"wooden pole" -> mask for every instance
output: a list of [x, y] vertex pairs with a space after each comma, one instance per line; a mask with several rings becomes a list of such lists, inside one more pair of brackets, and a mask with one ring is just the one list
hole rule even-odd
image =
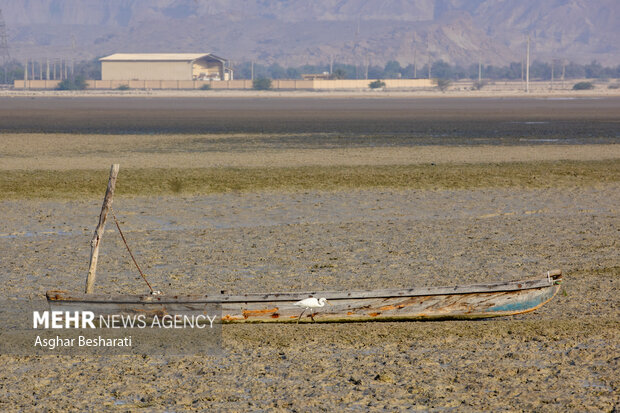
[[99, 249], [104, 232], [105, 224], [109, 210], [112, 204], [116, 181], [119, 169], [119, 164], [113, 164], [111, 167], [108, 185], [104, 199], [98, 224], [95, 231], [94, 236], [91, 242], [91, 252], [89, 269], [86, 282], [85, 293], [90, 294], [93, 292], [94, 285], [96, 277], [96, 271]]

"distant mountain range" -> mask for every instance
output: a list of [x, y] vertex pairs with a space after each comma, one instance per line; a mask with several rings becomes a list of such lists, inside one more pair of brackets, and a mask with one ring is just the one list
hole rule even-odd
[[525, 40], [528, 33], [531, 37], [532, 58], [541, 60], [564, 59], [584, 63], [596, 60], [605, 65], [620, 65], [620, 0], [264, 0], [0, 0], [0, 6], [6, 25], [11, 56], [20, 60], [53, 57], [88, 59], [117, 52], [210, 52], [237, 62], [253, 60], [266, 64], [278, 63], [284, 66], [324, 63], [331, 59], [344, 63], [381, 65], [390, 60], [397, 60], [405, 65], [417, 60], [419, 65], [440, 59], [464, 65], [480, 61], [496, 65], [521, 60], [525, 52]]

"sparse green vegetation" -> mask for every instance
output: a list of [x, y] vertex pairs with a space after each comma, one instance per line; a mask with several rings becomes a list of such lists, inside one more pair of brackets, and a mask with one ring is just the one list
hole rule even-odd
[[203, 84], [200, 88], [200, 90], [211, 90], [212, 88], [210, 84]]
[[175, 177], [169, 181], [170, 190], [174, 193], [180, 193], [182, 190], [184, 185], [182, 180], [178, 177]]
[[[280, 190], [328, 190], [381, 187], [423, 189], [460, 189], [494, 187], [521, 187], [525, 188], [574, 187], [609, 182], [620, 182], [620, 164], [615, 160], [599, 161], [516, 162], [495, 164], [458, 164], [371, 166], [322, 166], [265, 168], [175, 168], [123, 169], [121, 178], [117, 184], [117, 195], [146, 195], [203, 194], [239, 191]], [[107, 184], [108, 169], [99, 171], [83, 170], [49, 171], [45, 170], [18, 170], [4, 171], [0, 176], [0, 199], [41, 198], [45, 199], [56, 198], [73, 199], [102, 196]]]
[[123, 84], [119, 85], [116, 89], [116, 90], [127, 91], [125, 90], [130, 90], [130, 89], [129, 85], [125, 84]]
[[452, 83], [451, 80], [444, 78], [438, 78], [434, 80], [436, 85], [442, 92], [445, 92]]
[[71, 78], [65, 79], [59, 83], [56, 89], [59, 90], [83, 90], [87, 88], [87, 84], [84, 78], [80, 76], [76, 76], [75, 78]]
[[592, 82], [582, 81], [584, 82], [579, 82], [573, 85], [573, 90], [590, 90], [594, 89], [594, 85]]
[[385, 82], [383, 82], [383, 81], [379, 79], [369, 83], [369, 87], [372, 89], [385, 88], [386, 86]]
[[272, 80], [268, 78], [262, 77], [258, 78], [253, 80], [253, 89], [258, 90], [267, 90], [271, 89], [272, 85]]
[[617, 84], [612, 84], [608, 85], [608, 89], [620, 89], [620, 83], [615, 83]]

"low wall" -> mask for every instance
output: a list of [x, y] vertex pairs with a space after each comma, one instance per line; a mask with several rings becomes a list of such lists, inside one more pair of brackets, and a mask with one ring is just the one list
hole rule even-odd
[[[320, 90], [367, 89], [369, 88], [369, 84], [377, 79], [359, 80], [343, 79], [341, 80], [312, 80], [313, 84], [312, 89]], [[426, 88], [434, 86], [433, 81], [429, 79], [382, 79], [381, 81], [385, 83], [385, 89], [401, 89]]]
[[[181, 90], [201, 89], [205, 85], [209, 85], [213, 89], [252, 89], [252, 80], [213, 81], [161, 80], [86, 80], [88, 89], [116, 89], [120, 86], [125, 85], [132, 89], [158, 89]], [[309, 80], [281, 79], [272, 81], [272, 89], [279, 90], [343, 90], [368, 89], [373, 79], [365, 80]], [[408, 89], [433, 87], [432, 81], [428, 79], [385, 79], [386, 89]], [[14, 80], [14, 89], [56, 89], [61, 81], [58, 80]]]

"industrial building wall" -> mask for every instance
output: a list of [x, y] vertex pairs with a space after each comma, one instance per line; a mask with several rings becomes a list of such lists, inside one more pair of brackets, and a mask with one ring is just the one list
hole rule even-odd
[[212, 79], [223, 80], [228, 80], [223, 78], [223, 74], [224, 72], [223, 67], [223, 63], [218, 61], [209, 61], [205, 59], [200, 59], [195, 61], [193, 65], [193, 76], [195, 79], [206, 80]]
[[189, 61], [102, 61], [102, 80], [192, 80], [192, 63]]
[[[127, 86], [131, 89], [170, 89], [174, 90], [187, 89], [199, 89], [208, 84], [213, 89], [253, 89], [253, 80], [211, 81], [171, 80], [142, 80], [118, 79], [116, 80], [87, 80], [88, 89], [115, 89], [122, 85]], [[272, 89], [277, 90], [369, 90], [369, 84], [374, 79], [364, 80], [308, 80], [283, 79], [272, 81]], [[386, 90], [401, 90], [430, 89], [436, 87], [430, 79], [384, 79]], [[60, 82], [59, 80], [14, 80], [15, 89], [55, 89]], [[496, 88], [500, 87], [488, 85], [485, 89]], [[466, 83], [468, 88], [471, 88], [471, 82]], [[540, 83], [548, 86], [548, 82], [540, 82]]]

